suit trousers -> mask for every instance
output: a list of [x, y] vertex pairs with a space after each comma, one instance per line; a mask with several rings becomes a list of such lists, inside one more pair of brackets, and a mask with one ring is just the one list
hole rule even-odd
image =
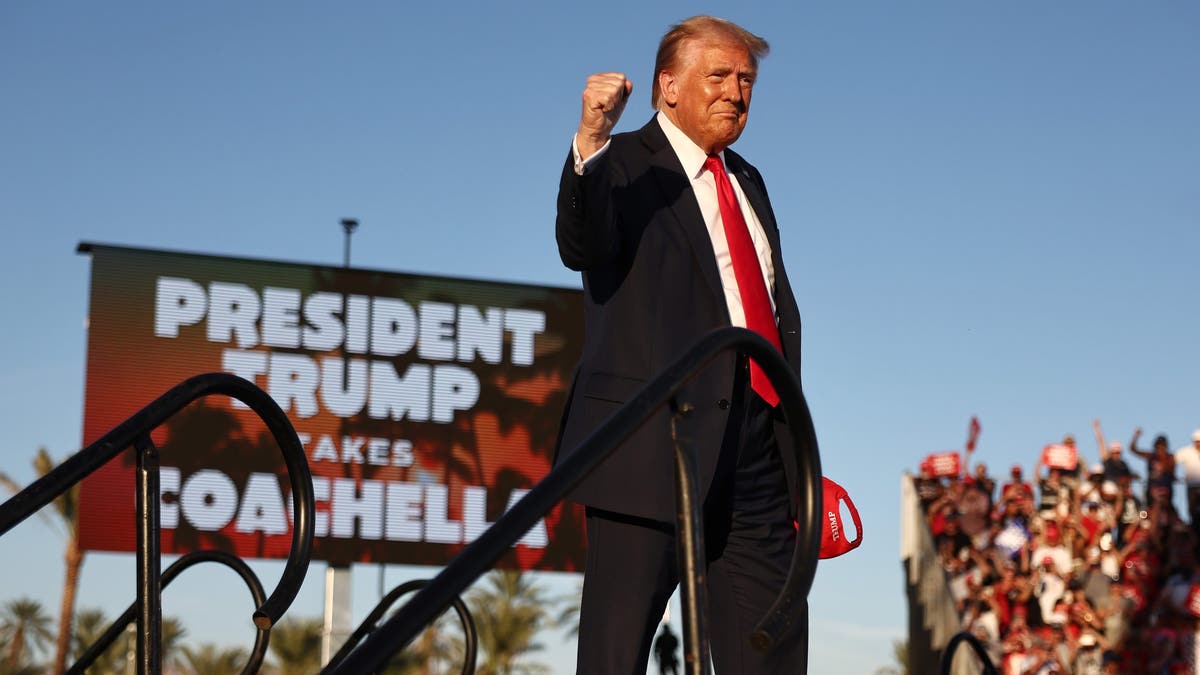
[[[740, 414], [730, 415], [730, 423], [738, 426], [725, 436], [736, 441], [723, 447], [716, 474], [704, 502], [704, 528], [708, 606], [706, 610], [714, 669], [719, 675], [773, 673], [793, 675], [806, 672], [807, 648], [807, 612], [775, 649], [763, 654], [751, 646], [748, 636], [775, 600], [786, 579], [795, 543], [795, 531], [790, 517], [786, 479], [774, 433], [773, 410], [749, 390], [747, 378], [739, 377], [733, 404]], [[577, 671], [578, 675], [625, 675], [645, 673], [656, 627], [678, 582], [675, 525], [589, 508], [586, 517], [588, 546], [580, 620]]]

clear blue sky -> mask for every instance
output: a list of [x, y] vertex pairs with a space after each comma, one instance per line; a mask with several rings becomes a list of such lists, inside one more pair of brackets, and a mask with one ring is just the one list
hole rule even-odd
[[[906, 628], [897, 532], [900, 475], [928, 452], [961, 447], [971, 414], [984, 424], [978, 457], [1000, 472], [1015, 461], [1031, 466], [1041, 446], [1073, 432], [1095, 462], [1089, 423], [1099, 416], [1110, 436], [1126, 442], [1136, 425], [1181, 447], [1200, 424], [1200, 88], [1200, 5], [1189, 1], [745, 3], [680, 2], [540, 3], [48, 3], [14, 0], [0, 4], [0, 219], [6, 244], [0, 247], [0, 411], [0, 469], [28, 480], [30, 456], [42, 444], [60, 456], [79, 447], [89, 263], [73, 251], [79, 240], [331, 264], [341, 263], [341, 216], [361, 219], [352, 254], [355, 266], [575, 286], [579, 278], [559, 264], [552, 233], [555, 189], [589, 72], [625, 70], [636, 87], [621, 129], [634, 129], [649, 118], [649, 79], [656, 40], [670, 23], [698, 12], [723, 15], [770, 39], [746, 133], [735, 147], [764, 173], [782, 231], [784, 254], [805, 322], [803, 382], [816, 420], [826, 473], [849, 488], [865, 519], [866, 541], [858, 552], [820, 566], [812, 597], [812, 672], [864, 673], [886, 664]], [[167, 593], [165, 612], [184, 616], [193, 640], [250, 644], [249, 601], [232, 575], [198, 573]], [[0, 540], [0, 602], [29, 593], [57, 612], [62, 546], [41, 521], [30, 521]], [[133, 556], [93, 555], [86, 561], [79, 606], [102, 606], [111, 614], [133, 597]], [[317, 564], [293, 613], [321, 612], [321, 566]], [[558, 672], [571, 672], [571, 646], [548, 634], [543, 658]], [[356, 575], [355, 615], [362, 617], [375, 601], [376, 572]], [[559, 574], [546, 582], [564, 593], [576, 582]], [[260, 564], [269, 588], [281, 567]], [[388, 585], [424, 570], [394, 570]]]

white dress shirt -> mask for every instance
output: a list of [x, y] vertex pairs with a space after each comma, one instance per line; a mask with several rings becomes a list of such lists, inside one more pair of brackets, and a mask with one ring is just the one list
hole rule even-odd
[[[718, 202], [715, 178], [704, 166], [707, 154], [660, 111], [656, 118], [690, 181], [712, 244], [732, 325], [743, 328], [747, 327], [743, 308]], [[774, 273], [770, 245], [758, 216], [748, 201], [736, 177], [731, 177], [730, 181], [753, 241], [767, 288], [773, 316], [775, 310], [774, 287]], [[609, 142], [588, 158], [581, 158], [574, 140], [572, 144], [576, 173], [581, 176], [608, 150]], [[723, 166], [725, 161], [723, 151], [720, 155]]]

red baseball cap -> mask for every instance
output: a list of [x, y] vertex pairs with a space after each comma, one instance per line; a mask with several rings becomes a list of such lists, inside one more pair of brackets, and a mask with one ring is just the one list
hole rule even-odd
[[[823, 477], [823, 500], [822, 533], [819, 557], [825, 559], [836, 557], [852, 551], [863, 542], [863, 527], [858, 511], [844, 488], [827, 477]], [[853, 522], [856, 537], [853, 541], [848, 539], [841, 512], [841, 503], [845, 503]]]

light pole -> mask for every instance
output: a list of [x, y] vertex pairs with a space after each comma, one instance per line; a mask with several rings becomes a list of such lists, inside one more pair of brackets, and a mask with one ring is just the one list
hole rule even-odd
[[345, 232], [344, 255], [344, 267], [350, 267], [350, 252], [351, 236], [358, 227], [359, 223], [357, 219], [351, 218], [343, 218], [340, 222]]
[[[351, 600], [351, 572], [349, 564], [330, 563], [326, 568], [324, 622], [321, 647], [321, 664], [326, 665], [350, 635]], [[345, 233], [343, 266], [349, 269], [351, 236], [358, 227], [358, 220], [353, 218], [341, 218], [340, 223]], [[343, 387], [347, 384], [349, 365], [349, 356], [343, 348]], [[348, 296], [343, 298], [343, 303], [348, 303]]]

